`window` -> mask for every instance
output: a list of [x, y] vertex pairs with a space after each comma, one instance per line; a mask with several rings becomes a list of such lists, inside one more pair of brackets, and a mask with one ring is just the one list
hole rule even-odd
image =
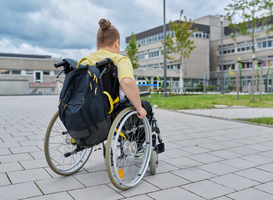
[[247, 64], [247, 68], [252, 68], [252, 62], [248, 63]]
[[157, 51], [149, 53], [149, 58], [154, 57], [160, 56], [159, 55], [159, 51]]
[[158, 63], [154, 64], [151, 64], [147, 66], [149, 67], [158, 66]]
[[237, 52], [240, 52], [242, 50], [239, 48], [237, 48]]
[[228, 52], [224, 51], [223, 50], [223, 54], [226, 54]]
[[258, 43], [257, 46], [257, 48], [261, 48], [261, 43]]
[[145, 55], [147, 54], [143, 54], [138, 56], [139, 58], [139, 60], [145, 59]]
[[50, 72], [48, 71], [44, 71], [43, 74], [46, 75], [50, 75]]
[[33, 75], [33, 71], [27, 70], [26, 71], [26, 75]]
[[147, 44], [151, 43], [151, 37], [148, 37], [147, 40]]
[[262, 47], [265, 48], [266, 48], [266, 46], [267, 42], [262, 42]]
[[145, 45], [146, 43], [146, 38], [143, 38], [142, 41], [142, 45]]
[[237, 42], [237, 45], [244, 44], [245, 42], [246, 41], [242, 42]]
[[180, 64], [176, 65], [173, 65], [173, 69], [178, 69], [178, 65]]
[[235, 51], [235, 49], [233, 49], [232, 48], [231, 53], [234, 53]]
[[21, 73], [21, 71], [19, 70], [11, 70], [11, 74], [16, 75], [20, 75]]
[[272, 41], [268, 41], [268, 47], [272, 47]]
[[10, 70], [0, 70], [0, 74], [10, 74]]
[[245, 51], [245, 47], [244, 48], [243, 46], [242, 51]]

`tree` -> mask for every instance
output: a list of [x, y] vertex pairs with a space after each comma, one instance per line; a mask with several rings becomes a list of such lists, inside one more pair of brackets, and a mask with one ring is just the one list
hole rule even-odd
[[[184, 15], [184, 20], [185, 21], [181, 22], [181, 18], [183, 14], [183, 10], [181, 10], [180, 17], [178, 21], [171, 22], [171, 20], [169, 23], [169, 27], [172, 33], [173, 31], [175, 35], [171, 34], [170, 38], [167, 34], [166, 36], [166, 58], [170, 60], [175, 60], [173, 59], [175, 58], [170, 56], [171, 53], [175, 53], [179, 55], [180, 67], [180, 87], [183, 87], [183, 79], [184, 63], [184, 59], [189, 58], [191, 51], [197, 46], [194, 46], [194, 41], [193, 41], [189, 39], [192, 34], [197, 31], [197, 28], [191, 30], [193, 25], [195, 25], [195, 23], [191, 21], [191, 19], [188, 21], [186, 17]], [[163, 50], [161, 54], [164, 54]], [[162, 43], [163, 45], [163, 41], [161, 41]]]
[[126, 45], [126, 49], [125, 50], [128, 57], [131, 60], [133, 68], [136, 69], [141, 65], [138, 64], [139, 58], [140, 57], [136, 56], [138, 53], [138, 49], [140, 46], [140, 44], [137, 44], [136, 40], [136, 36], [132, 31], [131, 38], [128, 43], [128, 45]]
[[[256, 32], [258, 26], [260, 30], [264, 30], [266, 24], [267, 28], [266, 32], [267, 34], [271, 31], [273, 31], [273, 27], [271, 23], [270, 27], [269, 24], [272, 16], [272, 12], [273, 4], [271, 0], [233, 0], [225, 9], [227, 12], [226, 17], [229, 22], [229, 27], [236, 32], [230, 35], [232, 39], [236, 40], [236, 36], [239, 32], [240, 35], [249, 36], [252, 42], [252, 51], [253, 55], [252, 60], [252, 66], [253, 70], [252, 79], [252, 96], [251, 100], [254, 101], [254, 90], [255, 68], [255, 62], [256, 58], [255, 56], [256, 46], [255, 46], [257, 39], [259, 36], [259, 32]], [[232, 21], [235, 17], [239, 17], [243, 22], [237, 23]], [[261, 99], [261, 92], [262, 88], [260, 88], [260, 101]], [[261, 69], [262, 71], [262, 66]]]

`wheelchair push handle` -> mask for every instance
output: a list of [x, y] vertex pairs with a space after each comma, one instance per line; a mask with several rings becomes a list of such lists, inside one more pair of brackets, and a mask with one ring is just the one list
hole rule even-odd
[[65, 73], [66, 74], [67, 74], [71, 71], [73, 70], [71, 69], [69, 63], [65, 60], [62, 61], [54, 64], [55, 69], [56, 68], [63, 67], [63, 69], [57, 74], [56, 78], [58, 78], [64, 71]]
[[100, 61], [96, 63], [96, 67], [99, 68], [106, 67], [108, 71], [109, 69], [110, 71], [111, 64], [113, 64], [113, 62], [110, 58], [106, 58], [106, 59]]
[[66, 61], [62, 61], [58, 63], [55, 63], [54, 66], [56, 68], [66, 65], [68, 63]]

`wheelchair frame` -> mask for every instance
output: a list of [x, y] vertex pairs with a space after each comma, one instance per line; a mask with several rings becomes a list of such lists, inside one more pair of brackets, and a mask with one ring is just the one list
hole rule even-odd
[[[150, 167], [150, 171], [153, 176], [156, 172], [156, 170], [158, 163], [158, 153], [164, 152], [164, 145], [161, 138], [159, 129], [155, 118], [152, 112], [149, 118], [138, 119], [134, 107], [128, 105], [128, 100], [126, 106], [126, 101], [115, 105], [114, 112], [121, 104], [126, 107], [119, 112], [113, 121], [109, 132], [106, 144], [103, 141], [103, 153], [109, 178], [115, 187], [122, 190], [128, 189], [138, 184], [144, 175], [148, 167]], [[57, 111], [52, 118], [48, 126], [45, 137], [44, 146], [44, 151], [47, 163], [52, 170], [57, 174], [67, 176], [75, 173], [83, 167], [92, 153], [93, 147], [84, 147], [77, 145], [64, 126], [59, 117], [59, 112]], [[159, 142], [157, 146], [156, 142], [156, 135]], [[152, 132], [157, 133], [152, 135]]]

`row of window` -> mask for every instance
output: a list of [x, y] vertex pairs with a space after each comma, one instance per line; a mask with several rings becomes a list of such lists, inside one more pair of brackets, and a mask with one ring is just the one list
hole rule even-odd
[[202, 38], [207, 38], [208, 39], [209, 38], [209, 34], [204, 32], [196, 32], [192, 34], [191, 37]]
[[[223, 70], [229, 70], [230, 67], [231, 70], [235, 70], [235, 64], [229, 64], [227, 65], [223, 65]], [[221, 66], [220, 69], [221, 71]]]
[[155, 51], [153, 52], [144, 54], [138, 55], [140, 61], [141, 60], [151, 58], [160, 56], [161, 54], [161, 52], [159, 51]]
[[[176, 69], [174, 70], [179, 69], [180, 69], [180, 64], [172, 64], [170, 65], [171, 64], [167, 65], [167, 69]], [[164, 67], [163, 68], [163, 63], [160, 63], [160, 66], [157, 62], [156, 64], [152, 64], [148, 65], [148, 68], [149, 67], [151, 67], [163, 69]], [[146, 68], [147, 66], [147, 65], [143, 65], [143, 66], [138, 67], [140, 68]]]
[[[138, 44], [143, 45], [154, 43], [160, 41], [164, 39], [164, 34], [162, 33], [158, 33], [160, 34], [156, 34], [145, 38], [140, 39], [136, 41]], [[198, 32], [193, 33], [191, 36], [191, 37], [204, 38], [209, 38], [209, 33], [203, 32], [198, 31]], [[167, 34], [170, 38], [171, 35], [175, 35], [175, 32], [171, 32], [170, 30], [168, 31], [166, 31], [166, 36]]]
[[[252, 50], [252, 45], [248, 46], [245, 46], [236, 48], [228, 49], [223, 50], [223, 54], [229, 54], [239, 52], [249, 51]], [[257, 43], [257, 47], [255, 48], [259, 49], [266, 48], [271, 48], [273, 46], [273, 42], [272, 40], [270, 41], [261, 42]], [[221, 49], [219, 52], [219, 55], [221, 55]]]
[[21, 73], [21, 71], [19, 70], [8, 70], [2, 69], [4, 70], [0, 70], [0, 74], [5, 74], [5, 75], [9, 74], [16, 75], [20, 75]]
[[[33, 71], [27, 70], [26, 69], [23, 73], [21, 70], [13, 70], [5, 69], [1, 69], [0, 72], [0, 74], [9, 75], [33, 75]], [[54, 71], [53, 74], [50, 74], [50, 71], [43, 71], [43, 75], [53, 75], [54, 73], [54, 76], [58, 74], [60, 72], [58, 71]]]
[[[261, 57], [257, 58], [263, 60], [266, 59], [268, 60], [263, 61], [263, 63], [258, 63], [258, 67], [260, 68], [261, 67], [268, 67], [271, 61], [272, 64], [273, 62], [273, 56], [269, 56], [265, 57]], [[235, 70], [235, 64], [232, 64], [236, 61], [227, 61], [223, 63], [223, 70], [229, 70], [230, 67], [232, 69], [230, 70]], [[242, 70], [243, 69], [248, 69], [252, 68], [252, 62], [244, 62], [246, 63], [241, 63]], [[221, 63], [219, 63], [219, 68], [221, 71]]]

